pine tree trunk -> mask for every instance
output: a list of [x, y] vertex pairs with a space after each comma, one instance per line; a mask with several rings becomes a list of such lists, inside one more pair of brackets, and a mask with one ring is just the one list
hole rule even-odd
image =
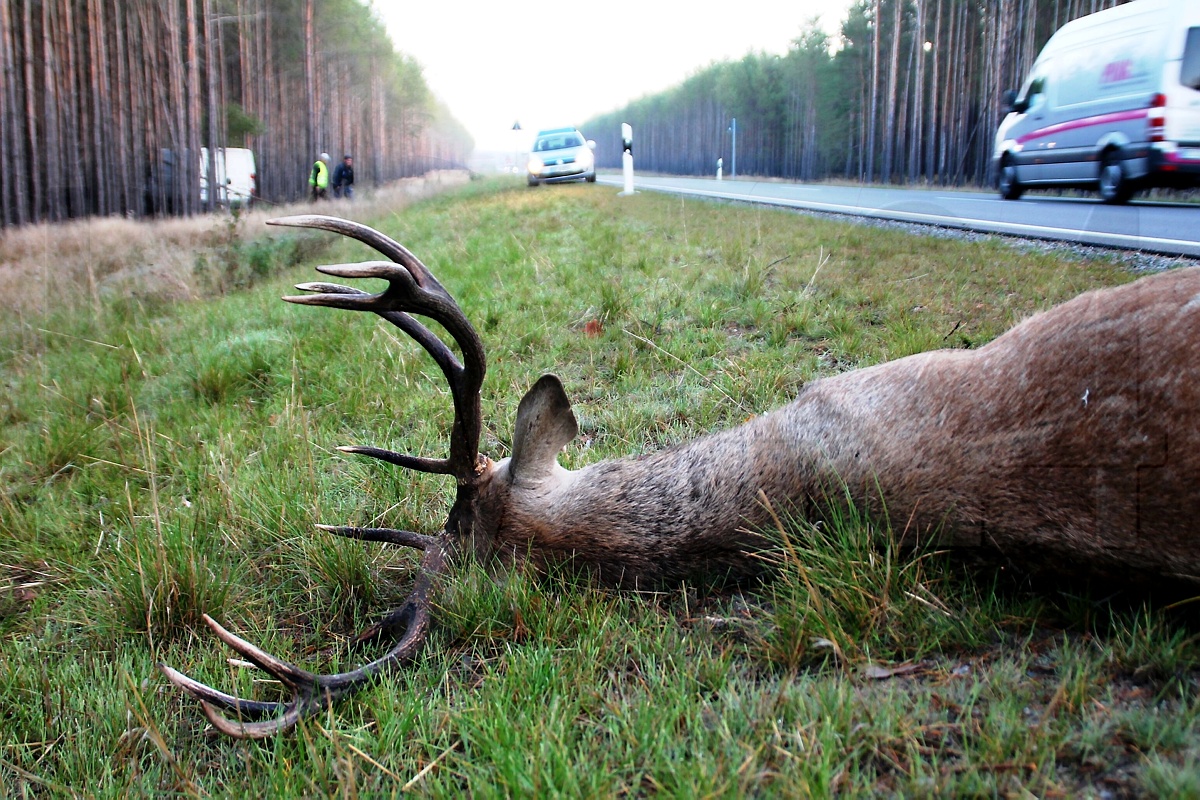
[[43, 85], [42, 100], [44, 131], [46, 218], [55, 222], [62, 218], [63, 179], [62, 175], [63, 151], [61, 132], [61, 107], [57, 78], [59, 62], [55, 59], [53, 10], [50, 2], [42, 4], [42, 31]]
[[223, 187], [220, 182], [216, 165], [220, 156], [218, 136], [217, 132], [219, 115], [216, 81], [220, 66], [216, 61], [212, 40], [214, 29], [219, 24], [211, 20], [209, 0], [202, 0], [202, 11], [204, 22], [204, 70], [206, 78], [207, 112], [208, 121], [206, 139], [208, 150], [207, 170], [208, 180], [208, 210], [215, 208], [222, 200]]
[[43, 185], [38, 179], [38, 171], [42, 162], [41, 141], [39, 133], [35, 91], [35, 58], [33, 34], [32, 3], [27, 2], [24, 9], [23, 30], [24, 97], [27, 138], [25, 142], [13, 142], [18, 149], [9, 163], [13, 167], [15, 183], [17, 187], [17, 217], [19, 222], [31, 221], [36, 222], [41, 221], [43, 213]]
[[313, 18], [314, 8], [313, 0], [306, 0], [304, 25], [305, 35], [305, 82], [307, 117], [307, 123], [306, 128], [308, 132], [306, 147], [310, 162], [316, 159], [318, 145], [318, 136], [317, 119], [319, 112], [316, 89], [315, 40], [315, 35]]
[[893, 0], [895, 11], [888, 73], [887, 103], [883, 116], [887, 126], [884, 131], [884, 142], [883, 165], [881, 178], [885, 182], [890, 182], [893, 178], [893, 160], [896, 134], [895, 126], [899, 61], [899, 54], [901, 26], [902, 0]]
[[909, 182], [916, 182], [920, 174], [922, 143], [925, 85], [925, 63], [929, 54], [924, 50], [925, 34], [924, 0], [915, 0], [916, 18], [916, 30], [913, 37], [913, 51], [916, 60], [915, 81], [915, 91], [913, 95], [913, 107], [909, 137], [910, 149], [908, 158], [909, 166]]
[[[187, 139], [189, 152], [186, 158], [188, 168], [194, 175], [198, 172], [201, 152], [202, 86], [200, 73], [199, 34], [196, 17], [196, 0], [186, 0], [187, 50]], [[199, 207], [199, 175], [192, 184], [193, 190], [185, 207], [188, 213], [194, 213]], [[213, 155], [210, 150], [209, 181], [209, 204], [215, 201], [214, 183], [211, 159]]]
[[4, 114], [5, 119], [0, 121], [0, 139], [8, 156], [0, 185], [0, 205], [4, 205], [4, 223], [23, 225], [26, 221], [26, 200], [25, 149], [20, 126], [20, 95], [20, 79], [17, 64], [17, 30], [14, 24], [10, 0], [0, 0], [0, 77], [5, 87], [0, 104], [0, 113]]
[[937, 143], [936, 132], [939, 126], [939, 109], [938, 100], [940, 87], [939, 82], [939, 66], [943, 51], [941, 35], [943, 0], [938, 0], [935, 16], [935, 24], [932, 54], [932, 72], [930, 78], [930, 107], [927, 113], [926, 153], [925, 158], [925, 181], [932, 183], [936, 177], [936, 169]]
[[140, 213], [137, 197], [138, 182], [131, 165], [131, 155], [135, 148], [134, 132], [132, 127], [131, 100], [132, 89], [127, 60], [127, 38], [128, 10], [118, 3], [114, 7], [113, 23], [114, 27], [114, 64], [116, 85], [114, 111], [118, 141], [115, 149], [117, 169], [120, 177], [122, 210], [128, 215]]
[[867, 125], [867, 140], [865, 150], [866, 163], [865, 170], [865, 177], [868, 182], [874, 181], [874, 160], [876, 145], [876, 128], [878, 104], [877, 100], [879, 69], [880, 28], [881, 0], [874, 0], [873, 7], [873, 28], [871, 58], [871, 80], [869, 96], [869, 107], [866, 111]]

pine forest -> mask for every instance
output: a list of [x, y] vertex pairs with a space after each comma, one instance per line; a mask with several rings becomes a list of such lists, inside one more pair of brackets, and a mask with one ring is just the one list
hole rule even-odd
[[[1121, 4], [1121, 0], [860, 0], [851, 9], [835, 42], [814, 24], [799, 32], [786, 55], [750, 54], [738, 61], [712, 64], [670, 90], [642, 98], [627, 107], [589, 120], [582, 129], [597, 142], [598, 166], [621, 166], [620, 122], [633, 125], [637, 169], [687, 175], [712, 175], [721, 157], [725, 173], [801, 180], [842, 179], [853, 181], [966, 185], [987, 184], [992, 137], [1004, 113], [1003, 91], [1018, 88], [1041, 48], [1058, 27], [1075, 18]], [[736, 123], [737, 146], [733, 151], [733, 119]]]
[[[376, 184], [439, 167], [464, 165], [473, 147], [470, 135], [433, 98], [415, 61], [396, 51], [366, 0], [0, 0], [0, 148], [7, 165], [0, 173], [1, 226], [90, 215], [200, 212], [200, 157], [177, 157], [223, 147], [250, 147], [257, 157], [259, 197], [275, 202], [296, 200], [307, 190], [307, 171], [319, 152], [355, 153], [359, 180]], [[798, 32], [786, 55], [756, 53], [701, 69], [679, 85], [599, 116], [581, 126], [596, 142], [599, 167], [620, 167], [620, 123], [634, 125], [638, 170], [690, 175], [712, 174], [720, 157], [728, 174], [789, 179], [964, 185], [988, 184], [992, 136], [1003, 115], [1003, 91], [1018, 87], [1045, 40], [1066, 21], [1120, 4], [1123, 0], [857, 0], [833, 38], [813, 24]]]
[[441, 167], [463, 164], [473, 145], [468, 134], [432, 97], [416, 62], [395, 50], [381, 22], [361, 0], [0, 0], [0, 148], [5, 166], [0, 172], [0, 225], [7, 226], [93, 215], [191, 214], [202, 211], [199, 188], [203, 147], [212, 159], [220, 147], [247, 147], [255, 152], [259, 197], [276, 203], [299, 199], [307, 190], [308, 171], [320, 152], [354, 154], [358, 180], [375, 184]]

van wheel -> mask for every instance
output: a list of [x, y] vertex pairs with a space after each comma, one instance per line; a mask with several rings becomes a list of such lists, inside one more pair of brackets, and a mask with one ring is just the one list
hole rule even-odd
[[1109, 152], [1104, 155], [1101, 163], [1099, 175], [1099, 192], [1104, 203], [1111, 204], [1123, 204], [1128, 202], [1133, 194], [1132, 186], [1124, 174], [1123, 166], [1115, 153]]
[[1006, 159], [1001, 166], [999, 176], [999, 192], [1002, 199], [1009, 200], [1018, 200], [1024, 192], [1024, 188], [1018, 180], [1016, 166]]

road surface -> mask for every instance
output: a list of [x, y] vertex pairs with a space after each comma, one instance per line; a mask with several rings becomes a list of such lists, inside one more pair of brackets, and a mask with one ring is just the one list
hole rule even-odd
[[[1200, 205], [1138, 201], [1122, 206], [1105, 205], [1095, 198], [1066, 198], [1027, 194], [1019, 201], [1003, 201], [994, 193], [934, 189], [884, 188], [804, 184], [769, 181], [635, 176], [635, 190], [654, 190], [698, 197], [757, 203], [1009, 235], [1054, 240], [1180, 256], [1200, 257]], [[599, 174], [597, 182], [612, 186], [624, 186], [620, 174]]]

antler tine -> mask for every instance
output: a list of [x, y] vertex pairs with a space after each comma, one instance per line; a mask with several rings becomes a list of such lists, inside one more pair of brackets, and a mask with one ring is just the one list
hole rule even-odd
[[319, 524], [315, 526], [320, 530], [347, 538], [394, 544], [424, 550], [436, 545], [438, 541], [437, 537], [402, 530], [383, 528], [366, 528], [347, 526], [332, 526]]
[[159, 663], [159, 668], [172, 683], [203, 703], [237, 713], [238, 717], [256, 720], [279, 713], [284, 709], [284, 704], [276, 702], [251, 701], [221, 692], [207, 685], [194, 680], [165, 664]]
[[426, 288], [436, 288], [445, 291], [438, 280], [419, 259], [406, 248], [381, 232], [362, 224], [341, 218], [323, 215], [295, 215], [267, 220], [268, 225], [311, 228], [333, 232], [361, 241], [410, 271], [419, 284]]
[[[374, 449], [362, 453], [423, 471], [453, 474], [461, 485], [472, 482], [479, 468], [479, 441], [482, 430], [480, 390], [486, 369], [486, 360], [481, 339], [453, 298], [436, 279], [426, 266], [409, 251], [382, 233], [362, 224], [323, 215], [302, 215], [271, 220], [270, 224], [321, 229], [342, 234], [363, 242], [396, 262], [370, 262], [321, 266], [318, 270], [335, 276], [353, 278], [384, 278], [390, 286], [381, 293], [371, 294], [336, 284], [317, 283], [301, 284], [296, 288], [315, 294], [284, 297], [288, 302], [375, 312], [398, 327], [421, 345], [442, 369], [450, 386], [454, 414], [449, 457], [443, 461], [416, 458]], [[458, 345], [462, 355], [461, 363], [440, 338], [409, 315], [418, 314], [435, 320], [445, 328]]]
[[[381, 278], [389, 281], [389, 289], [373, 294], [336, 284], [314, 283], [298, 284], [296, 288], [313, 294], [283, 297], [286, 302], [376, 312], [415, 338], [437, 358], [432, 349], [449, 351], [439, 339], [418, 323], [408, 321], [407, 313], [421, 314], [441, 323], [458, 343], [469, 366], [481, 372], [484, 368], [483, 349], [478, 335], [452, 297], [440, 284], [431, 289], [414, 276], [411, 269], [386, 261], [372, 261], [353, 264], [322, 265], [317, 270], [334, 276], [353, 278]], [[460, 380], [463, 368], [459, 366], [449, 378]], [[426, 267], [414, 258], [414, 262], [427, 272]]]
[[[432, 356], [450, 382], [458, 380], [464, 368], [450, 349], [430, 330], [408, 314], [400, 311], [388, 311], [376, 310], [377, 314], [394, 325], [416, 341]], [[295, 285], [298, 290], [315, 293], [316, 297], [304, 295], [283, 297], [285, 301], [297, 304], [318, 305], [364, 310], [365, 304], [345, 299], [350, 296], [359, 301], [377, 296], [354, 288], [341, 285], [321, 282], [309, 282]]]
[[367, 295], [368, 293], [355, 288], [337, 284], [318, 282], [307, 282], [309, 283], [297, 284], [295, 288], [308, 292], [331, 294], [354, 295]]
[[[169, 681], [202, 702], [204, 712], [214, 727], [233, 738], [263, 738], [291, 728], [301, 720], [317, 714], [339, 699], [355, 692], [375, 676], [415, 657], [425, 643], [430, 629], [431, 609], [430, 593], [436, 580], [444, 573], [446, 566], [446, 550], [443, 540], [431, 537], [420, 537], [429, 541], [404, 542], [424, 549], [420, 573], [410, 595], [401, 607], [385, 615], [383, 623], [371, 626], [371, 632], [390, 631], [402, 625], [404, 630], [394, 647], [382, 657], [349, 672], [327, 675], [313, 674], [274, 657], [252, 644], [228, 631], [206, 615], [205, 620], [222, 641], [289, 688], [293, 694], [288, 702], [265, 702], [249, 700], [226, 694], [192, 679], [161, 663], [160, 669]], [[221, 712], [232, 712], [239, 718], [235, 719]], [[348, 535], [338, 528], [331, 532]], [[268, 715], [275, 715], [273, 719], [261, 720]]]
[[409, 455], [371, 446], [340, 446], [336, 448], [341, 452], [367, 456], [387, 462], [398, 466], [416, 471], [434, 474], [454, 474], [453, 464], [447, 459], [433, 459]]

